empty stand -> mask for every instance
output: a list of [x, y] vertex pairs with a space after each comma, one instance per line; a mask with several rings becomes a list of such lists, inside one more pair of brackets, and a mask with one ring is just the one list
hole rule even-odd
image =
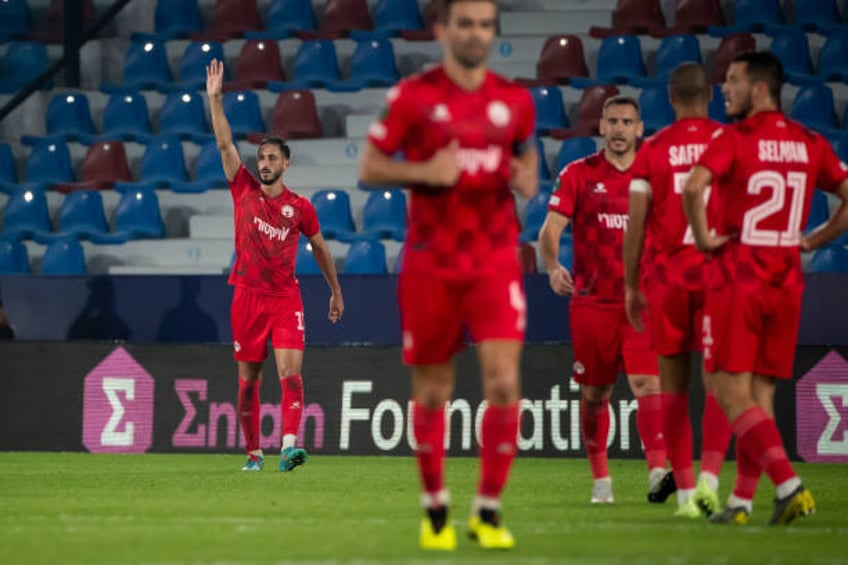
[[42, 259], [41, 268], [41, 273], [47, 275], [62, 275], [66, 276], [83, 275], [87, 273], [85, 255], [82, 246], [78, 240], [71, 238], [67, 238], [52, 242], [48, 246]]

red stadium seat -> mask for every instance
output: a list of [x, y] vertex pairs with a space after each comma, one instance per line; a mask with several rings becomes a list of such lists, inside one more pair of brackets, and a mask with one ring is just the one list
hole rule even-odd
[[438, 2], [435, 0], [430, 0], [423, 12], [424, 30], [403, 30], [400, 36], [409, 41], [430, 41], [434, 39], [433, 27], [438, 18]]
[[213, 17], [207, 31], [192, 35], [192, 39], [199, 40], [224, 41], [229, 38], [242, 37], [245, 31], [260, 30], [263, 26], [257, 6], [256, 0], [216, 0]]
[[576, 118], [572, 121], [574, 128], [566, 130], [551, 130], [551, 136], [558, 139], [563, 139], [573, 137], [592, 137], [600, 135], [599, 130], [599, 122], [602, 115], [603, 105], [606, 99], [620, 93], [619, 89], [612, 85], [600, 85], [587, 88], [583, 91], [576, 110]]
[[575, 35], [556, 35], [548, 38], [543, 47], [537, 65], [537, 78], [543, 81], [551, 83], [567, 83], [569, 79], [576, 76], [588, 78], [589, 74], [585, 59], [583, 44], [579, 37]]
[[520, 259], [523, 273], [534, 274], [538, 272], [537, 261], [537, 255], [536, 250], [532, 244], [528, 242], [523, 242], [520, 246]]
[[657, 33], [666, 28], [665, 20], [661, 8], [659, 0], [618, 0], [616, 7], [612, 15], [612, 28], [604, 28], [592, 26], [589, 31], [591, 37], [604, 38], [612, 35]]
[[373, 29], [373, 23], [370, 17], [366, 0], [329, 0], [325, 8], [323, 21], [321, 25], [321, 33], [323, 37], [346, 37], [351, 30], [363, 30], [367, 31]]
[[66, 193], [78, 190], [105, 190], [112, 189], [116, 181], [129, 182], [133, 181], [128, 165], [124, 144], [119, 141], [101, 141], [89, 145], [81, 167], [80, 182], [60, 184], [56, 187], [59, 192]]
[[673, 30], [668, 30], [672, 33], [705, 33], [708, 26], [725, 26], [725, 18], [721, 8], [721, 0], [678, 0], [675, 9], [675, 22]]
[[262, 89], [266, 88], [269, 81], [285, 81], [286, 77], [283, 69], [278, 44], [274, 41], [266, 40], [245, 41], [239, 54], [235, 67], [234, 80], [225, 85], [226, 91], [241, 90]]
[[[46, 12], [43, 23], [39, 26], [28, 36], [30, 40], [45, 43], [60, 43], [64, 41], [64, 8], [65, 0], [51, 0]], [[93, 0], [83, 0], [83, 26], [85, 30], [89, 28], [96, 22], [96, 14]]]
[[[306, 139], [323, 137], [322, 127], [318, 115], [316, 102], [313, 93], [308, 90], [292, 90], [281, 93], [278, 97], [273, 110], [271, 132], [286, 139]], [[252, 134], [247, 136], [248, 140], [254, 143], [258, 142], [264, 134]]]
[[716, 84], [724, 82], [727, 69], [733, 58], [742, 53], [756, 50], [756, 42], [754, 37], [750, 34], [736, 34], [726, 36], [722, 39], [715, 56], [713, 67], [712, 82]]

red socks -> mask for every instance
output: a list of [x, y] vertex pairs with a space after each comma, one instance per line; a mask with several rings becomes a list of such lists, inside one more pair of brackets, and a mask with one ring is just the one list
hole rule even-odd
[[260, 412], [259, 391], [261, 380], [252, 380], [250, 381], [239, 378], [239, 386], [237, 402], [237, 409], [243, 433], [245, 438], [246, 450], [247, 453], [259, 450], [259, 432]]
[[676, 485], [681, 490], [695, 489], [695, 480], [693, 466], [692, 428], [689, 413], [689, 394], [675, 393], [661, 393], [661, 400], [663, 432]]
[[303, 409], [303, 387], [302, 376], [298, 374], [286, 377], [281, 382], [282, 393], [281, 400], [281, 410], [282, 432], [283, 436], [291, 434], [297, 436], [300, 426]]
[[738, 447], [746, 457], [757, 463], [769, 476], [774, 485], [779, 485], [796, 476], [783, 447], [782, 440], [774, 420], [770, 418], [762, 408], [756, 406], [747, 410], [733, 422], [733, 430], [736, 435]]
[[702, 438], [701, 471], [710, 473], [718, 477], [723, 463], [732, 434], [732, 430], [726, 416], [725, 416], [713, 393], [707, 393], [705, 400], [704, 411], [702, 422]]
[[490, 404], [486, 409], [482, 420], [480, 458], [481, 459], [480, 476], [477, 495], [495, 499], [500, 497], [517, 451], [517, 439], [519, 419], [519, 403], [515, 402], [508, 405], [499, 406]]
[[752, 459], [740, 448], [741, 442], [737, 440], [736, 447], [736, 461], [737, 471], [733, 491], [733, 495], [741, 500], [752, 501], [762, 472], [762, 469], [756, 461]]
[[580, 407], [580, 418], [582, 438], [590, 464], [593, 478], [598, 479], [609, 477], [607, 454], [607, 440], [610, 428], [609, 401], [603, 401], [596, 403], [589, 401], [581, 396]]
[[423, 488], [426, 494], [433, 496], [444, 488], [444, 467], [445, 451], [444, 447], [445, 435], [445, 410], [444, 406], [434, 409], [426, 408], [417, 402], [413, 402], [413, 431], [417, 448], [415, 453]]
[[643, 395], [637, 399], [638, 406], [636, 418], [637, 428], [645, 450], [647, 464], [649, 469], [664, 468], [666, 461], [666, 444], [663, 433], [661, 395], [657, 394]]

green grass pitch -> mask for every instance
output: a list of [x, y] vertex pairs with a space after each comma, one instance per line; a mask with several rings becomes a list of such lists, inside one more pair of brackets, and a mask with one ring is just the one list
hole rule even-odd
[[[588, 504], [591, 482], [587, 463], [582, 460], [518, 458], [504, 501], [504, 518], [519, 542], [512, 552], [493, 553], [480, 550], [465, 537], [465, 521], [478, 470], [476, 459], [448, 459], [448, 482], [454, 501], [452, 518], [460, 535], [458, 551], [446, 554], [423, 553], [416, 548], [419, 517], [417, 475], [412, 457], [311, 457], [307, 465], [287, 475], [276, 471], [276, 457], [270, 456], [262, 473], [240, 473], [243, 457], [231, 455], [104, 455], [56, 453], [0, 453], [0, 563], [148, 563], [152, 564], [391, 563], [570, 563], [683, 564], [848, 563], [848, 466], [797, 464], [796, 468], [817, 499], [818, 513], [784, 528], [764, 527], [772, 509], [773, 489], [764, 476], [749, 526], [738, 528], [673, 518], [674, 498], [662, 506], [645, 503], [646, 473], [643, 461], [611, 461], [616, 504], [601, 507]], [[729, 463], [722, 477], [722, 498], [731, 486], [734, 464]]]

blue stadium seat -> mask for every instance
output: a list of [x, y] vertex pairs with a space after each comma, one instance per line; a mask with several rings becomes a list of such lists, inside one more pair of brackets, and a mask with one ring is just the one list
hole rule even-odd
[[[49, 63], [47, 49], [44, 44], [29, 42], [11, 42], [0, 60], [0, 94], [17, 92], [47, 70]], [[46, 83], [42, 88], [51, 88], [52, 80]]]
[[101, 137], [126, 140], [143, 139], [150, 135], [151, 129], [146, 98], [137, 92], [127, 92], [125, 93], [116, 93], [111, 95], [103, 111], [103, 133]]
[[80, 93], [70, 92], [54, 95], [48, 106], [46, 114], [46, 131], [48, 136], [63, 138], [67, 141], [89, 140], [95, 132], [87, 95]]
[[389, 86], [394, 84], [400, 79], [399, 74], [395, 61], [394, 51], [391, 42], [387, 39], [372, 39], [358, 42], [351, 59], [351, 70], [349, 86], [355, 86], [359, 88]]
[[49, 185], [74, 182], [75, 178], [71, 163], [70, 153], [66, 145], [50, 140], [41, 140], [34, 143], [27, 161], [26, 172], [26, 184], [31, 185]]
[[5, 42], [23, 37], [25, 36], [32, 26], [31, 14], [27, 0], [4, 0], [0, 2], [0, 42]]
[[44, 191], [38, 188], [19, 187], [10, 192], [8, 199], [3, 208], [3, 229], [0, 233], [0, 238], [13, 240], [31, 238], [40, 233], [48, 233], [52, 231], [46, 198]]
[[234, 138], [242, 139], [251, 133], [264, 132], [265, 128], [259, 103], [258, 95], [251, 91], [231, 92], [224, 94], [223, 101], [224, 110], [230, 124], [231, 130]]
[[176, 37], [198, 32], [204, 28], [197, 0], [158, 0], [154, 14], [155, 32], [163, 39]]
[[106, 244], [123, 243], [132, 239], [161, 238], [165, 236], [165, 231], [155, 190], [143, 189], [125, 190], [115, 210], [116, 218], [116, 232], [102, 235], [91, 234], [90, 238], [93, 242]]
[[841, 30], [830, 35], [823, 46], [819, 54], [818, 63], [818, 74], [822, 80], [829, 81], [837, 81], [848, 82], [848, 57], [845, 56], [848, 51], [848, 30], [844, 25]]
[[418, 30], [423, 29], [423, 22], [417, 0], [378, 0], [373, 10], [374, 28], [374, 33], [396, 35], [405, 30]]
[[344, 274], [373, 275], [387, 274], [387, 267], [385, 247], [378, 240], [359, 240], [352, 243], [349, 248], [345, 259], [344, 268]]
[[590, 137], [573, 137], [563, 141], [558, 152], [556, 165], [557, 165], [556, 177], [570, 162], [580, 159], [596, 152], [597, 148], [595, 141]]
[[407, 208], [406, 199], [403, 191], [395, 189], [372, 192], [367, 199], [363, 212], [363, 227], [361, 235], [366, 237], [380, 239], [389, 238], [399, 241], [404, 241], [406, 234]]
[[539, 177], [540, 181], [547, 181], [551, 179], [551, 173], [547, 161], [544, 144], [541, 138], [535, 135], [535, 140], [539, 162]]
[[834, 98], [833, 93], [827, 85], [812, 85], [802, 87], [797, 93], [792, 105], [790, 115], [792, 119], [799, 121], [808, 127], [825, 134], [838, 130], [838, 124], [834, 106]]
[[807, 231], [810, 231], [828, 220], [830, 215], [829, 211], [828, 200], [826, 194], [820, 190], [816, 189], [813, 194], [811, 205], [807, 221]]
[[17, 274], [30, 273], [30, 267], [26, 248], [23, 243], [16, 241], [6, 241], [0, 240], [0, 275]]
[[838, 28], [840, 20], [837, 5], [835, 0], [796, 0], [793, 4], [794, 14], [793, 21], [793, 25], [806, 31], [814, 31], [827, 32], [834, 31]]
[[15, 161], [10, 146], [5, 143], [0, 143], [0, 191], [5, 191], [11, 189], [17, 182], [17, 174], [15, 166]]
[[630, 83], [638, 86], [667, 84], [671, 74], [677, 66], [685, 62], [702, 63], [701, 50], [697, 37], [692, 34], [679, 34], [663, 38], [657, 52], [656, 64], [653, 75], [648, 77], [631, 76]]
[[194, 181], [184, 182], [171, 182], [171, 190], [175, 192], [202, 192], [214, 188], [228, 188], [228, 182], [224, 172], [220, 154], [217, 144], [215, 141], [206, 143], [202, 146], [195, 163], [195, 170]]
[[802, 85], [819, 83], [820, 79], [814, 75], [809, 53], [809, 45], [807, 37], [803, 31], [793, 28], [788, 28], [774, 33], [769, 50], [781, 60], [787, 80], [793, 84]]
[[[224, 62], [224, 53], [222, 44], [218, 42], [206, 41], [202, 42], [192, 42], [187, 45], [180, 62], [179, 82], [173, 85], [161, 85], [159, 89], [165, 92], [172, 92], [176, 89], [189, 91], [205, 89], [206, 79], [206, 68], [213, 58]], [[224, 82], [230, 81], [229, 72], [225, 65]]]
[[644, 79], [646, 75], [646, 71], [642, 56], [641, 44], [637, 36], [631, 35], [613, 35], [603, 40], [598, 53], [597, 68], [597, 77], [593, 79], [578, 77], [572, 78], [571, 84], [579, 89], [594, 85], [630, 83]]
[[295, 272], [297, 276], [306, 275], [320, 275], [321, 271], [316, 261], [312, 252], [312, 247], [307, 238], [300, 237], [297, 250]]
[[726, 112], [725, 99], [721, 90], [721, 84], [714, 84], [712, 92], [712, 97], [708, 107], [708, 117], [724, 124], [729, 122]]
[[66, 276], [85, 275], [87, 271], [84, 252], [81, 244], [77, 239], [71, 238], [65, 238], [53, 242], [48, 245], [42, 260], [41, 269], [41, 273], [45, 275], [62, 275]]
[[564, 110], [564, 106], [561, 91], [556, 87], [537, 87], [530, 89], [536, 109], [536, 130], [537, 134], [546, 134], [552, 130], [566, 128], [570, 126]]
[[806, 271], [816, 273], [848, 273], [848, 250], [841, 246], [831, 245], [820, 249], [815, 252], [811, 261], [807, 266]]
[[848, 139], [842, 139], [838, 137], [835, 137], [830, 139], [831, 144], [833, 149], [836, 154], [843, 162], [848, 163]]
[[60, 229], [55, 236], [62, 237], [71, 236], [81, 238], [89, 238], [94, 234], [100, 235], [108, 233], [109, 229], [105, 216], [101, 193], [97, 191], [81, 190], [67, 194], [63, 202], [60, 214]]
[[172, 76], [168, 62], [165, 46], [161, 41], [137, 41], [131, 43], [126, 54], [124, 69], [124, 80], [122, 84], [115, 86], [105, 85], [101, 88], [107, 92], [135, 90], [155, 89], [161, 85], [172, 83]]
[[573, 274], [573, 236], [569, 233], [563, 233], [560, 240], [559, 262]]
[[206, 117], [206, 112], [202, 97], [199, 93], [175, 92], [167, 96], [162, 106], [159, 118], [159, 135], [176, 135], [183, 139], [189, 139], [205, 141], [212, 139]]
[[329, 40], [315, 40], [313, 41], [304, 41], [299, 47], [295, 57], [294, 68], [294, 83], [303, 88], [311, 88], [320, 87], [340, 81], [341, 75], [339, 70], [336, 51], [334, 43]]
[[732, 3], [734, 16], [732, 25], [720, 27], [716, 26], [710, 26], [706, 29], [711, 36], [724, 36], [738, 33], [759, 32], [783, 25], [783, 18], [779, 0], [736, 0]]
[[[278, 38], [287, 37], [299, 31], [316, 30], [317, 26], [311, 0], [271, 0], [267, 21], [268, 34], [272, 34]], [[250, 38], [249, 31], [245, 36]]]
[[650, 135], [673, 122], [675, 118], [674, 110], [670, 103], [668, 89], [666, 86], [651, 86], [643, 89], [639, 97], [639, 105], [641, 109], [641, 118], [643, 122], [645, 135]]
[[138, 183], [115, 182], [115, 189], [121, 192], [139, 189], [165, 188], [174, 183], [180, 183], [188, 180], [188, 174], [185, 166], [184, 155], [181, 143], [177, 137], [161, 137], [149, 143], [142, 158], [140, 179]]
[[352, 217], [349, 196], [344, 190], [320, 190], [312, 196], [311, 201], [316, 211], [321, 227], [322, 235], [327, 239], [337, 239], [349, 242], [354, 236], [355, 229]]
[[523, 227], [520, 237], [520, 242], [529, 242], [536, 241], [547, 214], [547, 208], [551, 194], [540, 190], [536, 195], [527, 202]]

